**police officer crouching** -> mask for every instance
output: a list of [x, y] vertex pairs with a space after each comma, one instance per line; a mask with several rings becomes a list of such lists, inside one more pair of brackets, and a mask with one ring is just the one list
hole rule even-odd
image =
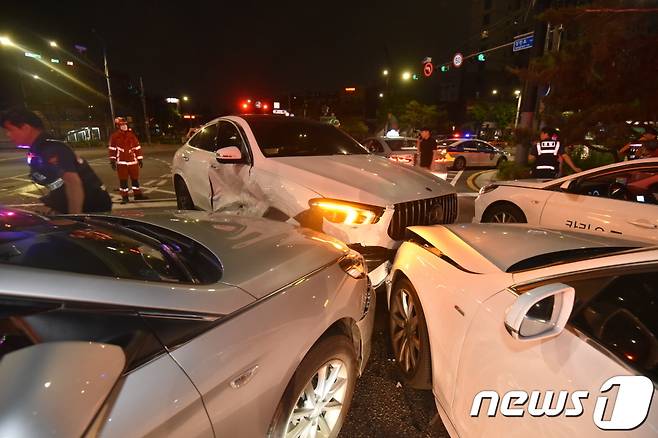
[[575, 173], [581, 172], [581, 169], [574, 164], [571, 158], [565, 151], [564, 146], [559, 142], [557, 130], [546, 127], [540, 131], [540, 142], [535, 145], [530, 151], [530, 162], [533, 162], [532, 178], [553, 179], [558, 177], [560, 173], [560, 164], [561, 160], [568, 164]]
[[41, 119], [34, 113], [25, 109], [14, 109], [6, 112], [0, 116], [0, 124], [6, 131], [8, 137], [18, 146], [29, 146], [28, 162], [30, 167], [30, 176], [35, 183], [48, 189], [49, 193], [40, 199], [53, 213], [71, 214], [99, 212], [110, 212], [112, 203], [110, 197], [102, 186], [102, 182], [84, 159], [76, 156], [69, 146], [59, 141], [47, 139], [43, 131], [44, 125]]

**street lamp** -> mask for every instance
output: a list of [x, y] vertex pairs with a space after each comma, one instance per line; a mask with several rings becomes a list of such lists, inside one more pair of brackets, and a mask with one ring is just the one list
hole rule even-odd
[[188, 96], [184, 96], [182, 97], [183, 101], [187, 102], [189, 99], [189, 97]]
[[59, 46], [58, 45], [56, 41], [50, 41], [49, 44], [50, 46], [55, 48]]
[[407, 81], [409, 81], [410, 80], [412, 76], [410, 72], [406, 71], [402, 74], [402, 80]]
[[383, 98], [384, 97], [384, 93], [379, 93], [379, 98]]
[[493, 89], [492, 91], [492, 95], [496, 95], [498, 94], [498, 90], [497, 89]]
[[389, 70], [388, 69], [384, 69], [382, 72], [382, 73], [384, 76], [388, 76], [389, 72]]
[[13, 47], [14, 45], [14, 44], [10, 38], [6, 36], [0, 36], [0, 45], [4, 46], [8, 46]]
[[35, 74], [31, 76], [36, 80], [40, 79], [41, 78], [37, 75]]
[[514, 95], [518, 98], [520, 96], [521, 92], [522, 91], [518, 89], [514, 91]]

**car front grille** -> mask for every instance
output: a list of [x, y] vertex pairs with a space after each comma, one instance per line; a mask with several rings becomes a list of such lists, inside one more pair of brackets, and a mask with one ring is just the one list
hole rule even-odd
[[396, 204], [394, 214], [388, 229], [388, 233], [391, 238], [395, 240], [402, 240], [405, 236], [405, 230], [407, 226], [441, 224], [452, 223], [456, 220], [458, 211], [457, 194], [444, 195], [446, 196], [413, 201]]

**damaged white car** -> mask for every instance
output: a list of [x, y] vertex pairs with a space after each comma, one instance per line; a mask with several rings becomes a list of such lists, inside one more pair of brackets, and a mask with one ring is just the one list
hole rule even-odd
[[269, 218], [298, 224], [327, 233], [345, 242], [364, 256], [368, 264], [371, 282], [376, 286], [384, 280], [395, 252], [404, 237], [406, 226], [451, 223], [457, 219], [457, 198], [455, 189], [444, 181], [423, 170], [393, 163], [388, 159], [374, 155], [345, 133], [332, 126], [304, 119], [261, 115], [219, 117], [205, 125], [176, 152], [172, 166], [178, 208], [222, 211]]

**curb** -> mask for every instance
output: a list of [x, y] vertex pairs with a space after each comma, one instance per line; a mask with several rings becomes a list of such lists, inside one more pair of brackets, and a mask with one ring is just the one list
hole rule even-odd
[[481, 187], [476, 183], [476, 179], [482, 175], [487, 173], [496, 172], [496, 170], [485, 170], [473, 174], [469, 176], [466, 182], [467, 186], [472, 190], [475, 192], [479, 192], [479, 191]]

